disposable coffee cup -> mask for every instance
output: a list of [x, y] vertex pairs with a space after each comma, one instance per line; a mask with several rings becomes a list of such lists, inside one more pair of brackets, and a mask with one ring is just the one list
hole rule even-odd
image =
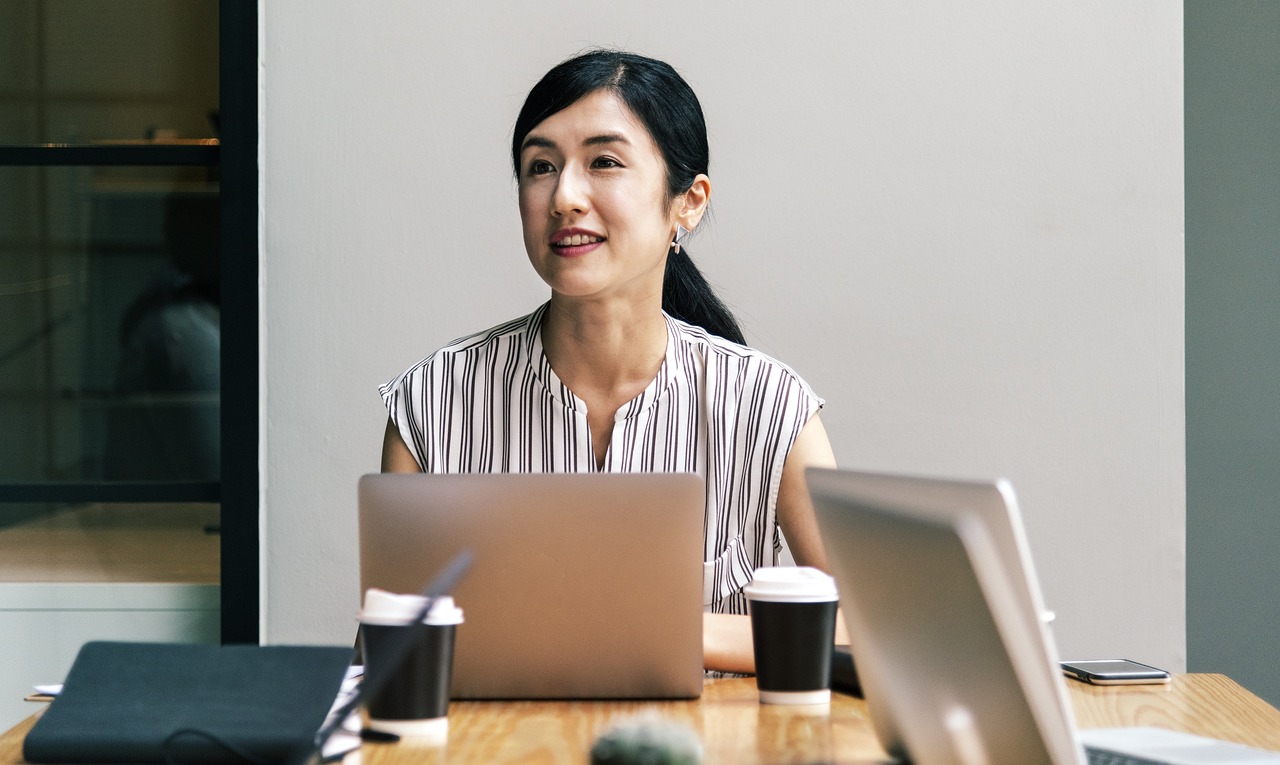
[[761, 703], [811, 705], [830, 703], [830, 677], [838, 599], [834, 579], [817, 569], [808, 567], [764, 567], [756, 570], [752, 582], [744, 589], [751, 620], [758, 692]]
[[[367, 701], [370, 728], [404, 737], [422, 737], [440, 739], [447, 733], [447, 717], [456, 628], [463, 620], [462, 611], [449, 596], [437, 598], [419, 627], [409, 624], [422, 610], [426, 600], [421, 596], [395, 594], [374, 588], [367, 591], [360, 617], [362, 648], [366, 675], [390, 671], [389, 679]], [[402, 641], [405, 630], [416, 631], [407, 647]], [[396, 662], [398, 657], [398, 667], [389, 668], [387, 662]], [[400, 657], [394, 655], [398, 650], [403, 652]]]

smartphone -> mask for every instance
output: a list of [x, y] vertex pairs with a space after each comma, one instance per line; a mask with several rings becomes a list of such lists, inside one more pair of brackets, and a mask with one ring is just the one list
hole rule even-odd
[[1065, 675], [1081, 681], [1096, 685], [1156, 684], [1170, 682], [1170, 676], [1167, 671], [1151, 666], [1128, 660], [1087, 660], [1083, 661], [1065, 661], [1060, 663]]

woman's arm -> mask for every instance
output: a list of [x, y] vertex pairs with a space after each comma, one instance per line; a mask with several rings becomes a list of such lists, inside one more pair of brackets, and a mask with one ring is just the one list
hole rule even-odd
[[389, 418], [384, 435], [381, 464], [381, 471], [385, 473], [392, 472], [421, 472], [421, 469], [400, 434], [394, 423]]
[[[797, 565], [811, 566], [827, 570], [826, 559], [804, 477], [804, 469], [810, 466], [835, 467], [835, 460], [826, 433], [819, 418], [815, 414], [804, 427], [792, 446], [785, 463], [780, 485], [777, 506], [777, 519]], [[704, 614], [704, 665], [707, 669], [740, 673], [753, 673], [755, 668], [751, 628], [748, 615]], [[837, 625], [837, 643], [843, 636], [843, 623]]]
[[786, 459], [780, 485], [776, 512], [779, 525], [797, 565], [815, 567], [828, 572], [828, 567], [804, 473], [807, 467], [835, 467], [836, 463], [827, 435], [819, 417], [815, 414], [802, 429]]
[[752, 632], [749, 617], [745, 615], [730, 614], [704, 613], [703, 637], [704, 647], [704, 669], [743, 674], [751, 674], [755, 672]]
[[[802, 430], [786, 461], [780, 489], [777, 512], [780, 525], [797, 564], [815, 567], [830, 573], [804, 474], [806, 467], [836, 467], [836, 461], [824, 428], [816, 414]], [[847, 645], [849, 641], [842, 613], [837, 614], [835, 644]]]

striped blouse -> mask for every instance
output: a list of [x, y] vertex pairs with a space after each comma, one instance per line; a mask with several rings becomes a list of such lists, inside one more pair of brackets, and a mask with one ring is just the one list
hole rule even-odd
[[[716, 612], [747, 613], [743, 589], [756, 567], [791, 563], [791, 556], [776, 520], [776, 505], [784, 461], [799, 432], [823, 403], [800, 377], [784, 365], [755, 350], [730, 342], [668, 316], [668, 340], [665, 357], [656, 377], [639, 396], [619, 409], [602, 470], [613, 472], [694, 472], [705, 479], [704, 609]], [[546, 303], [532, 314], [450, 343], [380, 388], [384, 402], [401, 436], [423, 471], [438, 473], [495, 472], [593, 472], [597, 470], [584, 403], [560, 381], [543, 354], [540, 330]]]

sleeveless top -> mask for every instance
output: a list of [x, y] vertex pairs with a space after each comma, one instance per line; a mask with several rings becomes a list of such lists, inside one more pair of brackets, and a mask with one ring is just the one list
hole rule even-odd
[[[776, 502], [785, 459], [799, 432], [824, 402], [788, 367], [762, 353], [715, 336], [664, 314], [669, 332], [665, 358], [655, 378], [640, 395], [619, 409], [602, 470], [610, 472], [694, 472], [706, 480], [703, 609], [719, 613], [747, 613], [743, 589], [756, 567], [793, 563], [776, 519]], [[559, 380], [543, 353], [540, 330], [546, 304], [530, 314], [449, 344], [379, 388], [392, 421], [424, 473], [505, 472], [597, 472], [585, 404]]]

